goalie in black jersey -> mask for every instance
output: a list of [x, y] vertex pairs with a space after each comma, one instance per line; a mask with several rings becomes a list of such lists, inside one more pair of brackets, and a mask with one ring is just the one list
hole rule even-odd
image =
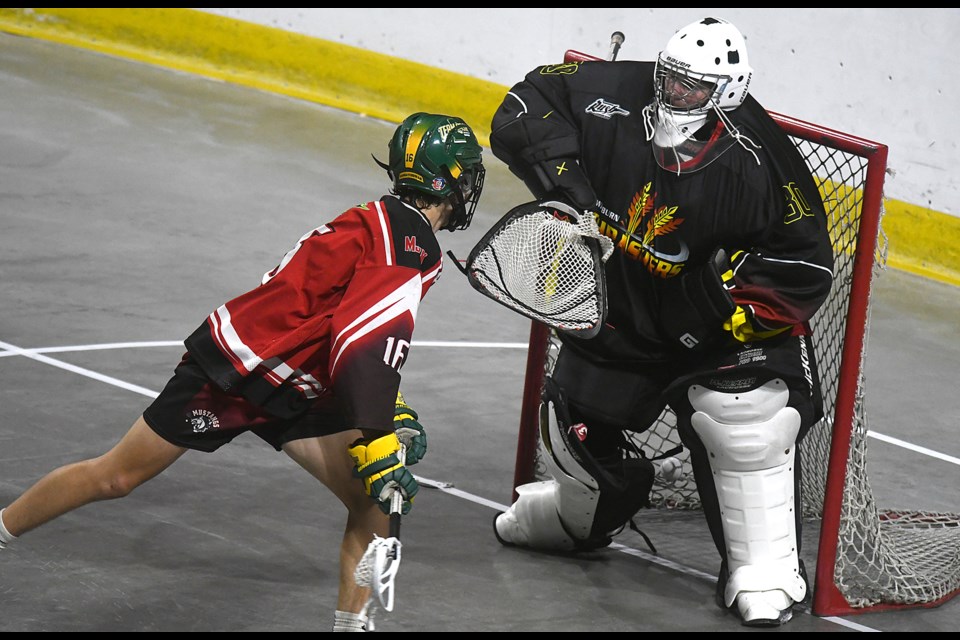
[[823, 412], [809, 322], [824, 302], [832, 286], [833, 255], [823, 203], [810, 171], [786, 134], [749, 93], [752, 74], [742, 33], [723, 19], [705, 18], [678, 30], [654, 62], [622, 61], [577, 62], [539, 66], [510, 90], [492, 119], [491, 149], [539, 199], [562, 199], [595, 216], [601, 232], [613, 240], [617, 248], [605, 264], [609, 315], [598, 334], [588, 339], [560, 331], [562, 348], [545, 388], [540, 430], [553, 480], [518, 486], [518, 500], [494, 521], [496, 534], [503, 544], [557, 550], [600, 548], [647, 501], [651, 468], [625, 456], [626, 432], [648, 430], [667, 405], [676, 413], [681, 440], [688, 449], [707, 522], [721, 558], [717, 603], [738, 613], [745, 625], [781, 625], [809, 592], [800, 556], [799, 442]]

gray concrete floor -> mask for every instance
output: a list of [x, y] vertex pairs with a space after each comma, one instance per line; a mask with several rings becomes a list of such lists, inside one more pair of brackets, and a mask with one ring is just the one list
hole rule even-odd
[[[61, 464], [100, 454], [114, 444], [168, 379], [183, 349], [178, 343], [220, 303], [252, 287], [305, 232], [355, 203], [379, 197], [389, 186], [369, 154], [383, 156], [394, 125], [302, 102], [45, 42], [0, 34], [0, 505], [8, 503], [46, 472]], [[403, 390], [430, 432], [430, 454], [415, 470], [426, 487], [403, 525], [403, 557], [395, 611], [377, 618], [382, 631], [746, 631], [712, 603], [716, 556], [701, 520], [652, 514], [639, 522], [660, 549], [653, 557], [635, 534], [623, 534], [610, 549], [572, 558], [502, 548], [491, 533], [491, 518], [510, 501], [529, 323], [475, 293], [450, 263], [421, 308], [414, 347], [404, 371]], [[326, 631], [335, 605], [337, 548], [345, 514], [341, 506], [291, 461], [251, 436], [240, 438], [214, 455], [192, 453], [124, 500], [90, 505], [39, 528], [0, 554], [0, 627], [5, 631]], [[957, 373], [960, 360], [960, 289], [887, 270], [875, 284], [867, 369], [867, 405], [871, 431], [870, 474], [879, 506], [960, 512]], [[802, 613], [779, 631], [954, 631], [960, 622], [960, 598], [935, 608], [824, 618]], [[441, 244], [463, 258], [489, 225], [513, 205], [529, 198], [521, 185], [488, 153], [488, 181], [474, 226], [462, 233], [441, 233]]]

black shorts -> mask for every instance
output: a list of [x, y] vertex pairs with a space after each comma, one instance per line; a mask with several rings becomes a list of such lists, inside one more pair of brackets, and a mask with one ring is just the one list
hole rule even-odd
[[802, 419], [802, 433], [823, 416], [823, 409], [817, 369], [810, 337], [783, 335], [751, 344], [739, 344], [732, 348], [714, 350], [701, 355], [699, 359], [617, 368], [609, 364], [598, 364], [565, 347], [561, 349], [552, 376], [566, 393], [570, 404], [577, 409], [579, 414], [603, 422], [622, 425], [626, 430], [645, 431], [668, 405], [681, 417], [693, 412], [687, 400], [687, 391], [692, 384], [699, 384], [718, 391], [741, 392], [755, 388], [774, 378], [782, 378], [790, 391], [789, 405], [797, 409]]
[[176, 368], [174, 374], [160, 394], [144, 412], [144, 420], [159, 435], [174, 445], [211, 453], [244, 432], [252, 432], [279, 451], [284, 443], [297, 439], [328, 435], [352, 428], [332, 397], [322, 398], [306, 412], [296, 418], [284, 419], [274, 416], [240, 396], [229, 394], [208, 378], [200, 366], [187, 355]]

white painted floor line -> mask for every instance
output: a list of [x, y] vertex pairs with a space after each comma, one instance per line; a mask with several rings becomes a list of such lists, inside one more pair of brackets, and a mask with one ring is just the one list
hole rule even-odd
[[[658, 556], [645, 551], [613, 542], [610, 546], [613, 549], [661, 566], [676, 572], [702, 579], [715, 584], [717, 581], [717, 577], [699, 570]], [[451, 483], [434, 480], [413, 474], [417, 481], [423, 486], [434, 488], [456, 497], [488, 507], [497, 511], [505, 511], [509, 505], [500, 504], [455, 488]], [[830, 616], [821, 619], [855, 630], [865, 632], [874, 632], [879, 631], [841, 618]], [[804, 614], [812, 615], [807, 609]]]
[[942, 460], [956, 465], [960, 465], [960, 458], [952, 456], [923, 447], [892, 437], [888, 436], [872, 431], [868, 431], [867, 435], [881, 441]]
[[[10, 356], [26, 356], [83, 375], [154, 398], [158, 396], [156, 392], [123, 382], [111, 377], [55, 360], [42, 358], [40, 354], [49, 353], [90, 351], [116, 349], [184, 346], [182, 341], [164, 341], [113, 343], [48, 347], [25, 349], [0, 341], [0, 358]], [[950, 463], [960, 466], [960, 458], [939, 452], [873, 431], [868, 431], [866, 436]], [[529, 346], [523, 343], [471, 342], [448, 341], [414, 341], [412, 346], [450, 348], [492, 348], [525, 349]]]
[[14, 355], [18, 355], [74, 373], [128, 390], [155, 399], [160, 393], [103, 374], [42, 355], [35, 350], [29, 350], [21, 349], [13, 345], [0, 341], [0, 348], [7, 350]]
[[[36, 349], [18, 349], [19, 352], [44, 353], [77, 352], [118, 349], [164, 347], [176, 347], [184, 348], [184, 344], [182, 340], [180, 341], [163, 341], [141, 342], [111, 343], [35, 348]], [[22, 353], [14, 352], [8, 353], [0, 353], [0, 357], [7, 355], [22, 355]], [[0, 342], [0, 348], [7, 343]]]

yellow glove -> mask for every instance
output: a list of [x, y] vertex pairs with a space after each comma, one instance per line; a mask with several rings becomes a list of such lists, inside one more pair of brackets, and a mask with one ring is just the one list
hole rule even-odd
[[363, 479], [366, 493], [378, 501], [381, 509], [384, 513], [390, 513], [390, 503], [394, 491], [400, 491], [404, 499], [402, 510], [402, 514], [406, 515], [412, 507], [413, 498], [420, 488], [417, 481], [400, 460], [399, 453], [402, 447], [396, 433], [388, 433], [375, 439], [359, 439], [348, 448], [348, 452], [355, 462], [354, 476]]

